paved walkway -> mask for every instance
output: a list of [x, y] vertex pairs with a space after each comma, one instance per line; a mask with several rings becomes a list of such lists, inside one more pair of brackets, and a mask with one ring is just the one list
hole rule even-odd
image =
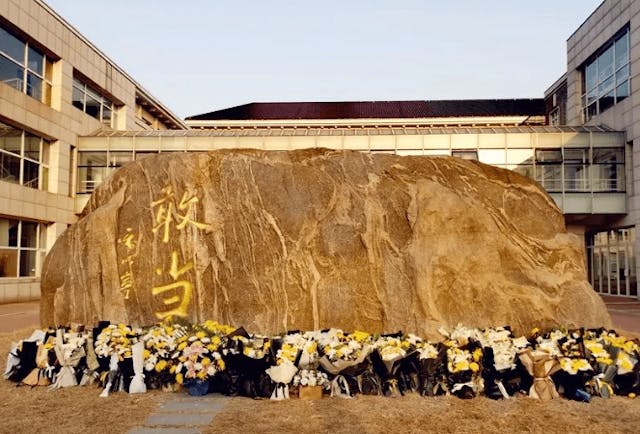
[[602, 297], [612, 318], [615, 327], [624, 330], [640, 333], [640, 301], [636, 298], [603, 295]]
[[40, 315], [39, 317], [40, 302], [38, 301], [31, 302], [4, 304], [0, 304], [0, 333], [10, 332], [33, 326], [39, 327]]
[[181, 392], [178, 396], [166, 401], [157, 411], [149, 416], [144, 422], [143, 426], [135, 428], [129, 431], [129, 434], [192, 434], [201, 433], [200, 427], [206, 427], [212, 422], [214, 417], [223, 407], [229, 398], [218, 395], [208, 395], [200, 397], [192, 397]]

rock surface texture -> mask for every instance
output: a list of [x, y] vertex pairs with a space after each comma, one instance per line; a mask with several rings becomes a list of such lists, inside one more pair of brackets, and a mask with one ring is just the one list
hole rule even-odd
[[493, 326], [510, 324], [516, 332], [526, 332], [535, 325], [612, 326], [606, 308], [587, 281], [581, 239], [565, 231], [563, 216], [548, 195], [536, 183], [511, 171], [448, 157], [412, 157], [316, 149], [284, 152], [226, 150], [213, 152], [160, 154], [134, 162], [118, 170], [94, 192], [79, 221], [67, 229], [48, 254], [43, 270], [41, 318], [44, 326], [74, 322], [92, 324], [102, 319], [146, 326], [172, 314], [196, 320], [213, 319], [263, 333], [277, 333], [293, 329], [344, 328], [381, 332], [408, 331], [433, 336], [439, 326]]

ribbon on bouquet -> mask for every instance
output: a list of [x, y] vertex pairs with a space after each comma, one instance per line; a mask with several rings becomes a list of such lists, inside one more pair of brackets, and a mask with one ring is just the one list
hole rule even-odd
[[272, 393], [270, 399], [275, 400], [284, 400], [289, 399], [289, 389], [288, 384], [282, 383], [277, 383], [275, 388]]
[[351, 398], [350, 390], [348, 382], [343, 375], [338, 375], [331, 381], [330, 390], [330, 396], [332, 397], [347, 398]]

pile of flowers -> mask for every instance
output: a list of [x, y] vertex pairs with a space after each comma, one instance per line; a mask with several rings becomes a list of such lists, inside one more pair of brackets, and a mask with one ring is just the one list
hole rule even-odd
[[515, 337], [508, 326], [481, 329], [458, 326], [450, 330], [441, 330], [442, 338], [439, 342], [428, 341], [414, 334], [397, 333], [382, 335], [359, 331], [348, 332], [335, 328], [313, 331], [296, 331], [277, 336], [252, 335], [245, 330], [213, 321], [198, 324], [165, 322], [142, 329], [123, 324], [103, 323], [91, 332], [83, 327], [40, 331], [14, 345], [9, 356], [5, 377], [20, 384], [64, 387], [97, 383], [104, 389], [101, 397], [115, 391], [143, 392], [148, 388], [171, 390], [199, 385], [201, 394], [212, 391], [232, 395], [285, 399], [289, 398], [289, 387], [318, 386], [332, 396], [421, 394], [425, 396], [452, 394], [461, 398], [472, 398], [479, 395], [500, 399], [520, 394], [546, 399], [562, 396], [572, 400], [589, 401], [592, 396], [634, 395], [640, 393], [640, 347], [637, 339], [628, 339], [609, 329], [534, 330], [527, 336]]

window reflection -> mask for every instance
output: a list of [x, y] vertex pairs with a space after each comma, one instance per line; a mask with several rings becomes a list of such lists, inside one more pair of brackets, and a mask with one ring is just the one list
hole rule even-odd
[[0, 278], [11, 277], [32, 277], [37, 275], [39, 262], [44, 256], [45, 247], [42, 235], [44, 232], [43, 225], [30, 221], [24, 221], [4, 218], [0, 218]]
[[612, 39], [603, 51], [593, 57], [586, 65], [583, 70], [583, 116], [585, 122], [623, 100], [628, 96], [630, 91], [629, 74], [629, 30], [628, 25]]
[[50, 104], [52, 71], [50, 59], [30, 43], [22, 40], [0, 26], [0, 81], [42, 102]]

